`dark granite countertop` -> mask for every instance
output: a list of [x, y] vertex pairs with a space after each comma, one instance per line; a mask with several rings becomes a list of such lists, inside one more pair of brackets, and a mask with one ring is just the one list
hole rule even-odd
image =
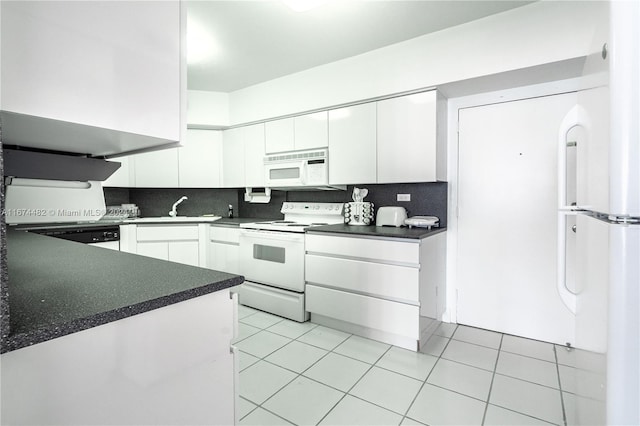
[[251, 218], [222, 218], [214, 220], [210, 217], [194, 217], [187, 220], [175, 220], [159, 219], [156, 221], [152, 218], [113, 219], [88, 222], [54, 223], [32, 224], [9, 225], [8, 229], [25, 230], [30, 231], [42, 229], [58, 229], [62, 230], [67, 229], [71, 229], [79, 227], [87, 228], [124, 225], [128, 224], [145, 225], [150, 224], [155, 225], [159, 224], [168, 225], [204, 223], [218, 226], [237, 227], [242, 223], [249, 223], [273, 220], [278, 220], [278, 218], [269, 219]]
[[241, 276], [111, 250], [26, 232], [9, 229], [7, 233], [9, 286], [9, 335], [3, 335], [0, 347], [0, 352], [10, 351], [124, 318], [241, 284], [245, 279]]
[[237, 227], [243, 223], [248, 223], [261, 222], [273, 220], [282, 220], [277, 218], [270, 219], [258, 218], [224, 218], [224, 217], [211, 224], [217, 226]]
[[440, 228], [430, 228], [432, 229], [413, 227], [414, 228], [402, 227], [390, 227], [386, 226], [382, 227], [370, 225], [371, 226], [361, 226], [342, 224], [328, 225], [314, 227], [307, 230], [307, 233], [323, 233], [346, 234], [354, 236], [383, 237], [414, 239], [422, 239], [446, 231], [446, 227]]

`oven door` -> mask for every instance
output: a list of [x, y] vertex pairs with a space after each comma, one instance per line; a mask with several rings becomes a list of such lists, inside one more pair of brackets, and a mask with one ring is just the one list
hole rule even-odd
[[304, 256], [305, 252], [304, 243], [304, 233], [297, 233], [273, 231], [246, 229], [241, 229], [239, 247], [240, 269], [246, 280], [269, 285], [298, 292], [304, 292]]

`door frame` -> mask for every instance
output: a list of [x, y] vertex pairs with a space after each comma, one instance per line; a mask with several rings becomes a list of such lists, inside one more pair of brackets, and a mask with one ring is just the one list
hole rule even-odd
[[458, 207], [459, 185], [458, 173], [459, 153], [459, 138], [458, 134], [459, 122], [459, 111], [463, 109], [562, 94], [590, 88], [587, 82], [577, 77], [569, 79], [476, 94], [469, 94], [462, 96], [449, 97], [447, 93], [455, 93], [455, 83], [440, 90], [448, 98], [447, 145], [448, 214], [447, 223], [446, 301], [446, 308], [441, 319], [445, 322], [457, 323], [457, 305], [458, 283], [457, 275], [458, 259]]

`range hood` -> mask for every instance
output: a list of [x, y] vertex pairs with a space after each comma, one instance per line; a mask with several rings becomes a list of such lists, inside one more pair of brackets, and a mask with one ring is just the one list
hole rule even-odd
[[63, 181], [39, 179], [8, 178], [4, 180], [6, 185], [5, 216], [7, 224], [63, 223], [97, 221], [105, 215], [106, 209], [103, 191], [100, 182], [92, 181], [85, 182], [75, 181]]
[[3, 144], [27, 148], [88, 155], [92, 157], [111, 157], [150, 150], [179, 146], [179, 141], [159, 138], [82, 124], [7, 111], [0, 111], [0, 120]]
[[84, 156], [14, 149], [5, 146], [3, 150], [4, 162], [4, 176], [10, 177], [49, 180], [86, 182], [91, 181], [104, 181], [116, 171], [120, 166], [119, 162], [108, 161], [100, 159], [88, 158]]

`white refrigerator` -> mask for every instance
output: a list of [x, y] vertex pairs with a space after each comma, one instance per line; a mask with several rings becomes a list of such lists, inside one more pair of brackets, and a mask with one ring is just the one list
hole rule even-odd
[[575, 349], [570, 352], [574, 365], [573, 392], [567, 393], [568, 423], [583, 424], [640, 425], [640, 72], [640, 1], [617, 0], [609, 2], [609, 17], [603, 17], [603, 26], [594, 33], [593, 49], [585, 64], [583, 78], [589, 89], [579, 92], [577, 105], [565, 119], [559, 132], [560, 164], [567, 165], [559, 171], [559, 248], [558, 291], [565, 304], [575, 313], [576, 323]]

